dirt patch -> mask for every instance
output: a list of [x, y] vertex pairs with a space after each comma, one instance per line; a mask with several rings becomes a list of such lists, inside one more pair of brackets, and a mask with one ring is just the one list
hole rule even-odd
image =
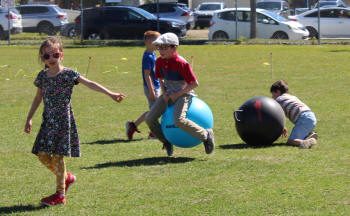
[[187, 31], [187, 33], [186, 38], [191, 39], [208, 39], [208, 34], [209, 30], [207, 29], [195, 30], [194, 29]]

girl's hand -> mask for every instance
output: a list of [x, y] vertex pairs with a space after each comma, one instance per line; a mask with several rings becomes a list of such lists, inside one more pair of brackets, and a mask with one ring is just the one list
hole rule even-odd
[[288, 132], [287, 128], [284, 128], [282, 132], [282, 137], [285, 137], [283, 138], [287, 137], [288, 133]]
[[111, 92], [110, 97], [117, 102], [120, 102], [127, 96], [122, 93], [112, 93]]
[[25, 125], [24, 132], [29, 134], [31, 132], [32, 128], [32, 120], [30, 119], [31, 120], [27, 120]]

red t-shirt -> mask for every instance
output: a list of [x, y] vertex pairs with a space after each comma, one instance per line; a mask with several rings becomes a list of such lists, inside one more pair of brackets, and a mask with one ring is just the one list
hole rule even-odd
[[156, 78], [158, 78], [166, 80], [179, 81], [183, 80], [187, 82], [189, 84], [197, 80], [197, 79], [189, 63], [182, 57], [177, 54], [172, 58], [170, 59], [164, 59], [160, 57], [157, 58], [156, 63]]

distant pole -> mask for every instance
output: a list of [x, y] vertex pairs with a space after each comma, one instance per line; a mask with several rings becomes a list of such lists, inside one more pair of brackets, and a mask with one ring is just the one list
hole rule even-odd
[[11, 19], [10, 14], [11, 16], [10, 10], [10, 6], [8, 3], [7, 8], [8, 6], [8, 15], [7, 13], [8, 19], [8, 45], [12, 44], [11, 43], [11, 25], [10, 21]]
[[159, 0], [157, 0], [156, 8], [157, 16], [157, 31], [160, 32], [159, 17]]
[[318, 45], [322, 44], [321, 43], [320, 39], [321, 37], [321, 27], [320, 18], [321, 18], [320, 11], [320, 1], [318, 1]]
[[236, 40], [238, 40], [238, 16], [237, 12], [238, 12], [237, 0], [235, 0], [235, 32]]
[[256, 0], [250, 0], [251, 15], [250, 26], [251, 24], [250, 29], [250, 38], [256, 38]]
[[84, 38], [83, 33], [84, 32], [83, 29], [83, 24], [84, 20], [83, 13], [83, 0], [80, 0], [80, 6], [81, 12], [80, 23], [81, 21], [80, 26], [81, 30], [80, 31], [80, 38], [82, 44]]

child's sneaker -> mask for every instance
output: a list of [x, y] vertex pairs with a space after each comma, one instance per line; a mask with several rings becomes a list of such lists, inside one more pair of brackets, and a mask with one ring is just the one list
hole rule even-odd
[[163, 149], [165, 149], [167, 153], [167, 154], [169, 157], [173, 155], [173, 145], [168, 142], [164, 142], [166, 143], [163, 143]]
[[305, 139], [308, 139], [313, 138], [317, 140], [318, 138], [318, 134], [316, 132], [312, 131]]
[[308, 138], [310, 139], [303, 140], [302, 145], [301, 143], [300, 148], [305, 149], [311, 148], [313, 145], [317, 144], [317, 140], [314, 138]]
[[76, 181], [76, 175], [75, 177], [72, 173], [68, 172], [67, 173], [67, 177], [65, 181], [65, 192], [67, 192], [69, 187]]
[[155, 133], [149, 132], [148, 140], [149, 139], [157, 139], [157, 137], [153, 134]]
[[65, 204], [66, 202], [65, 196], [63, 194], [56, 192], [56, 193], [48, 197], [46, 197], [41, 200], [41, 204], [48, 206], [53, 206], [61, 204]]
[[214, 151], [215, 143], [214, 137], [214, 133], [212, 129], [207, 129], [208, 134], [207, 135], [207, 139], [203, 142], [205, 149], [206, 154], [210, 154]]
[[140, 132], [137, 128], [137, 127], [134, 122], [128, 122], [130, 121], [126, 122], [125, 126], [126, 130], [126, 134], [128, 138], [128, 140], [132, 140], [133, 139], [133, 135], [135, 132], [140, 133]]

